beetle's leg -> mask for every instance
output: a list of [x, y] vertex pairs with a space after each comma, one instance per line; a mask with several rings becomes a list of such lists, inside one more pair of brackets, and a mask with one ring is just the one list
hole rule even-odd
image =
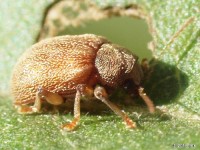
[[68, 131], [72, 131], [77, 125], [80, 119], [80, 101], [81, 95], [79, 90], [78, 89], [75, 96], [74, 109], [74, 119], [69, 123], [63, 125], [62, 128]]
[[152, 101], [147, 95], [144, 91], [144, 88], [143, 87], [139, 87], [138, 90], [140, 97], [142, 97], [142, 98], [145, 102], [148, 108], [151, 113], [155, 112], [155, 107]]
[[62, 128], [65, 130], [70, 131], [74, 130], [77, 125], [78, 125], [80, 118], [80, 103], [81, 97], [85, 96], [87, 97], [91, 97], [91, 96], [93, 93], [93, 89], [89, 87], [84, 84], [81, 84], [77, 86], [76, 90], [77, 90], [76, 92], [74, 104], [74, 119], [69, 123], [63, 125]]
[[127, 127], [130, 128], [135, 128], [136, 126], [135, 122], [132, 121], [125, 112], [121, 110], [114, 104], [110, 101], [109, 102], [107, 94], [104, 88], [99, 86], [97, 86], [94, 91], [94, 94], [96, 98], [100, 100], [104, 103], [112, 110], [118, 115], [122, 117], [122, 118], [125, 122]]
[[36, 98], [33, 106], [21, 105], [16, 107], [18, 107], [18, 112], [22, 114], [27, 114], [36, 113], [40, 111], [41, 110], [41, 106], [42, 100], [46, 100], [49, 103], [53, 105], [59, 105], [63, 103], [63, 98], [59, 95], [57, 93], [53, 93], [46, 90], [41, 87], [39, 87], [37, 92], [36, 93]]
[[33, 106], [23, 105], [16, 105], [16, 107], [18, 111], [18, 113], [23, 114], [30, 114], [35, 113], [40, 111], [41, 107], [41, 102], [42, 100], [40, 96], [39, 97], [39, 92], [36, 92], [36, 98], [34, 102], [34, 105]]

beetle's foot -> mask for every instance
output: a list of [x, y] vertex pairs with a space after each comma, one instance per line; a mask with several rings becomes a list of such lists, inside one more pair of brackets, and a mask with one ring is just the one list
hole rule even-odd
[[80, 118], [78, 117], [76, 118], [74, 118], [72, 122], [68, 123], [67, 123], [61, 126], [63, 127], [60, 127], [64, 130], [69, 131], [73, 131], [77, 126], [79, 122]]
[[31, 114], [39, 112], [37, 108], [33, 106], [17, 106], [17, 110], [19, 114]]
[[133, 129], [137, 127], [135, 122], [134, 122], [127, 116], [126, 116], [124, 121], [125, 121], [127, 129], [128, 128]]

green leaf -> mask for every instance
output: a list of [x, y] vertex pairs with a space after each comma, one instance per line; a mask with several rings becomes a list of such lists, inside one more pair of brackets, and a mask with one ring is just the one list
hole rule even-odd
[[[148, 149], [152, 150], [157, 149], [177, 149], [181, 147], [188, 148], [190, 147], [198, 149], [199, 145], [200, 131], [200, 81], [199, 77], [200, 73], [199, 28], [199, 4], [198, 0], [184, 0], [168, 1], [156, 0], [152, 1], [144, 0], [125, 0], [117, 1], [113, 0], [105, 1], [95, 0], [87, 3], [76, 1], [66, 1], [65, 5], [57, 5], [62, 2], [50, 0], [41, 1], [29, 0], [29, 2], [8, 0], [1, 3], [0, 8], [0, 73], [0, 136], [0, 149], [90, 149], [94, 150], [107, 149]], [[143, 105], [135, 106], [121, 106], [127, 111], [129, 115], [137, 124], [138, 128], [134, 130], [126, 129], [121, 119], [111, 112], [104, 112], [96, 115], [92, 114], [82, 113], [81, 123], [75, 131], [71, 132], [64, 132], [59, 127], [73, 118], [72, 113], [66, 114], [59, 112], [55, 113], [49, 112], [36, 115], [18, 115], [13, 107], [12, 99], [9, 93], [9, 79], [14, 65], [17, 59], [25, 49], [32, 45], [40, 32], [40, 39], [50, 36], [70, 33], [82, 33], [82, 31], [72, 31], [74, 26], [82, 30], [82, 25], [89, 26], [88, 32], [105, 35], [109, 39], [114, 42], [123, 45], [118, 37], [105, 30], [110, 17], [118, 17], [120, 16], [126, 19], [133, 16], [145, 19], [149, 27], [153, 40], [151, 47], [154, 59], [150, 61], [150, 69], [145, 78], [144, 85], [146, 90], [157, 106], [157, 112], [151, 116]], [[52, 19], [47, 23], [43, 20], [43, 30], [40, 30], [44, 12], [48, 7], [48, 10], [55, 7], [55, 12], [59, 12], [61, 16], [56, 20]], [[132, 39], [129, 43], [140, 38], [146, 38], [142, 33], [134, 31], [136, 37], [132, 38], [130, 34], [132, 26], [137, 27], [131, 24], [131, 27], [127, 26], [128, 32], [122, 26], [123, 32], [118, 35], [123, 36], [124, 32], [128, 39]], [[99, 21], [103, 19], [107, 20], [103, 25], [104, 30], [93, 31], [92, 28], [97, 28], [97, 23], [90, 26], [95, 19]], [[135, 53], [144, 57], [137, 49], [146, 49], [143, 47], [133, 47]], [[113, 25], [120, 26], [120, 22], [115, 22], [109, 29], [114, 30]], [[118, 96], [123, 99], [125, 95], [118, 93]], [[60, 22], [59, 18], [66, 19], [65, 22]], [[97, 15], [86, 13], [89, 10]], [[146, 43], [151, 38], [147, 38], [144, 43]], [[79, 18], [79, 14], [85, 17]], [[62, 6], [66, 9], [61, 11]], [[173, 39], [174, 38], [177, 32], [177, 37]], [[46, 19], [49, 19], [47, 14]]]

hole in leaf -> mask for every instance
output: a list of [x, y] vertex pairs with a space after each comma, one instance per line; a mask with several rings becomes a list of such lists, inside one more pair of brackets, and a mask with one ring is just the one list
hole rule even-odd
[[57, 34], [62, 35], [68, 34], [71, 35], [84, 34], [89, 33], [103, 36], [105, 37], [112, 42], [127, 48], [137, 55], [138, 55], [141, 61], [142, 58], [146, 58], [150, 60], [152, 57], [151, 51], [147, 49], [147, 45], [151, 40], [152, 39], [150, 34], [149, 34], [147, 25], [145, 21], [144, 20], [136, 19], [128, 17], [113, 17], [111, 18], [103, 19], [99, 21], [91, 21], [86, 23], [82, 26], [76, 27], [68, 27]]

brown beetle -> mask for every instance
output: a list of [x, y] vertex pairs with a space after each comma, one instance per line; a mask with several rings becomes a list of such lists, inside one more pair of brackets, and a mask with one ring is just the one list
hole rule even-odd
[[135, 128], [136, 126], [134, 122], [122, 111], [114, 104], [108, 100], [108, 95], [105, 88], [114, 88], [122, 86], [125, 82], [130, 81], [134, 82], [134, 87], [138, 89], [138, 93], [143, 99], [149, 108], [150, 112], [154, 112], [155, 108], [152, 102], [143, 90], [140, 84], [143, 74], [140, 66], [136, 60], [139, 58], [126, 49], [113, 44], [102, 37], [90, 34], [84, 34], [86, 35], [63, 36], [55, 37], [44, 40], [34, 45], [25, 52], [18, 61], [14, 69], [12, 79], [12, 92], [15, 100], [14, 104], [17, 108], [19, 113], [25, 114], [36, 113], [41, 110], [42, 101], [46, 101], [53, 105], [59, 105], [65, 102], [63, 100], [74, 96], [74, 118], [71, 123], [62, 125], [65, 130], [73, 130], [77, 125], [80, 119], [80, 101], [82, 97], [86, 97], [88, 99], [94, 97], [104, 103], [124, 120], [128, 128]]

